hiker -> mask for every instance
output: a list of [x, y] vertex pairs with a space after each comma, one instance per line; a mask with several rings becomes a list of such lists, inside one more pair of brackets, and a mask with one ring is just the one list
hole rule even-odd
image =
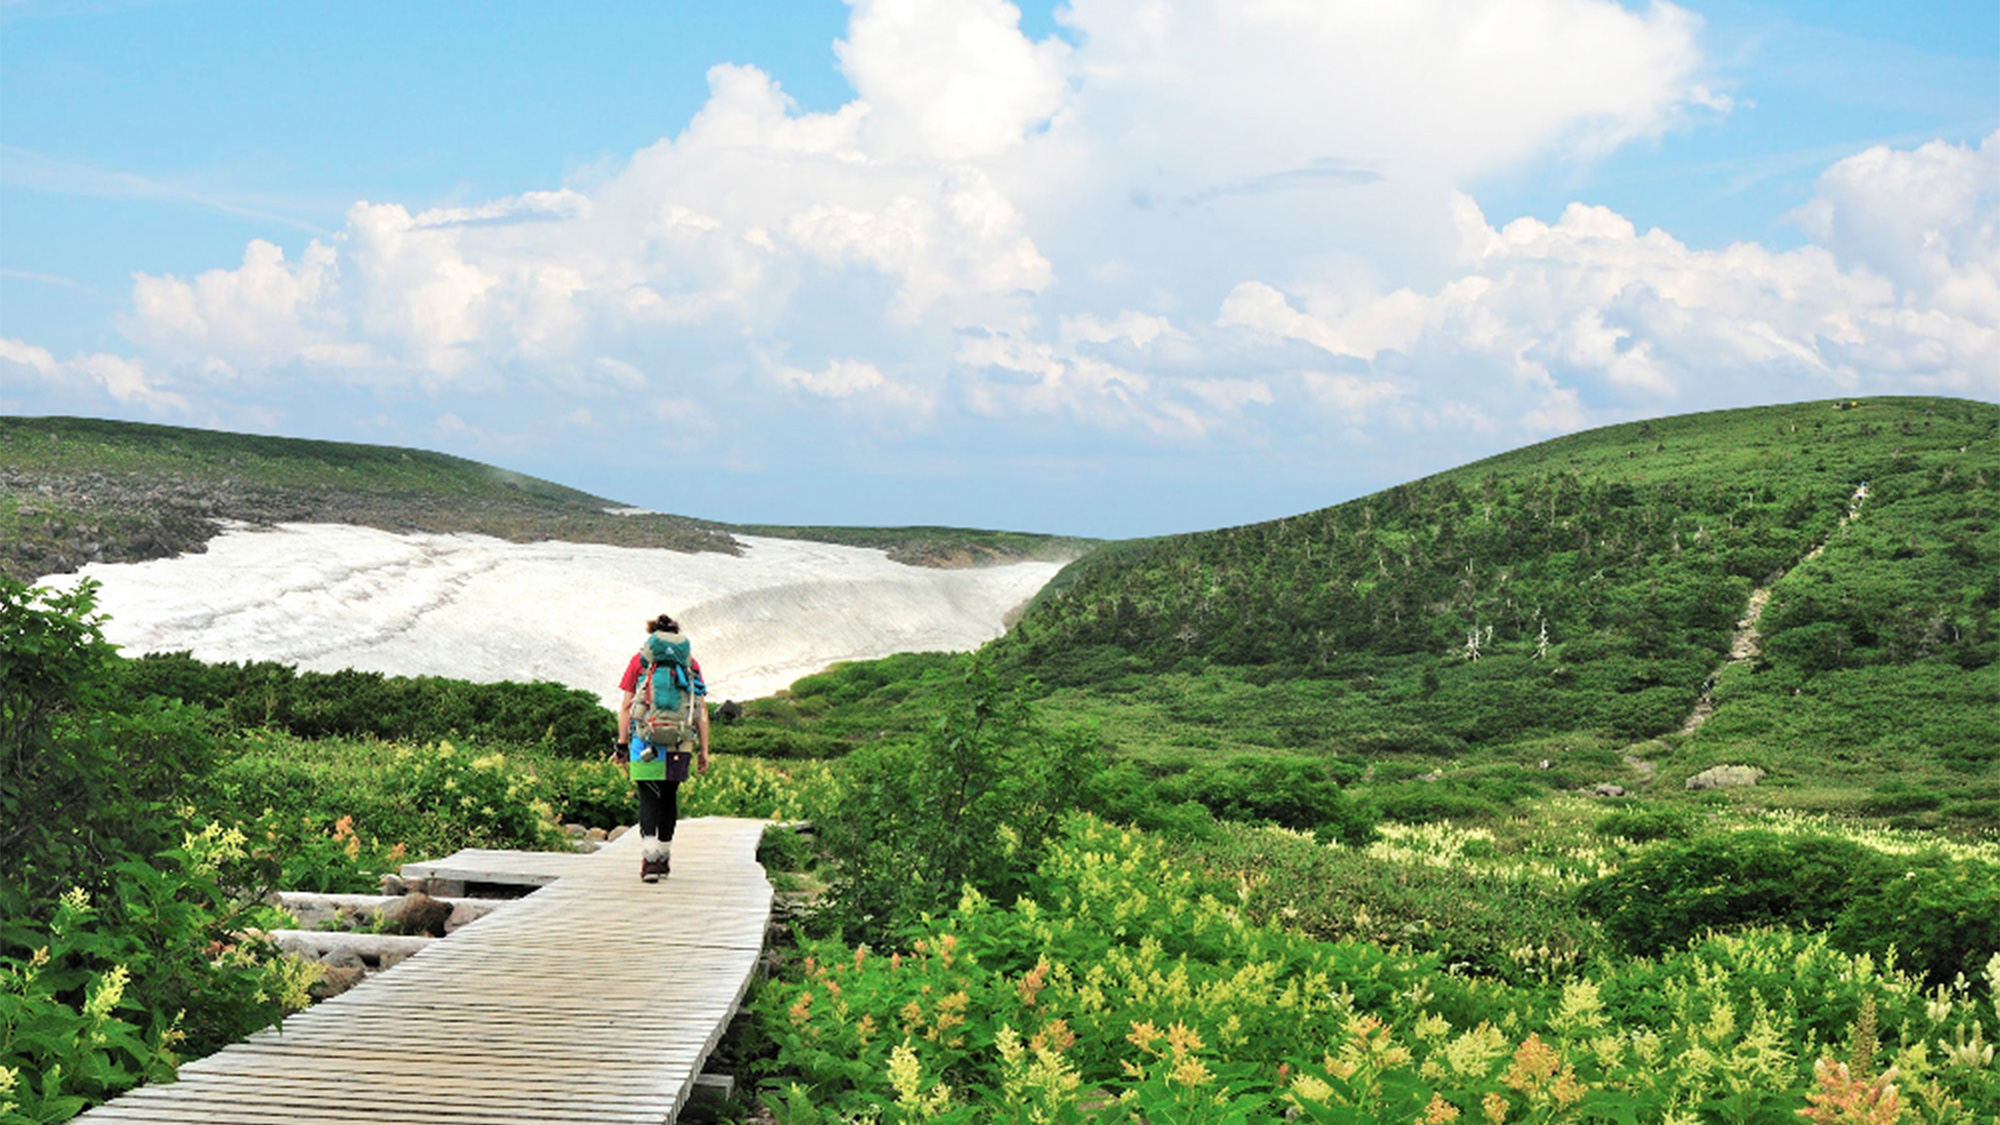
[[650, 883], [669, 873], [671, 848], [678, 811], [678, 786], [688, 778], [691, 749], [698, 772], [706, 772], [710, 765], [709, 726], [705, 703], [706, 688], [698, 662], [692, 659], [690, 645], [671, 615], [663, 613], [647, 623], [648, 637], [630, 661], [619, 684], [623, 694], [614, 749], [622, 769], [638, 787], [643, 880]]

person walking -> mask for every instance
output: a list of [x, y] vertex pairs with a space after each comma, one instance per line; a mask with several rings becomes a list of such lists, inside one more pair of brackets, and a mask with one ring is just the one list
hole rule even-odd
[[643, 880], [651, 884], [669, 873], [671, 851], [678, 814], [678, 787], [688, 778], [691, 757], [698, 772], [706, 772], [710, 764], [709, 723], [705, 705], [706, 688], [698, 662], [693, 659], [690, 644], [671, 615], [663, 613], [647, 623], [647, 639], [631, 659], [620, 682], [622, 695], [614, 753], [638, 790]]

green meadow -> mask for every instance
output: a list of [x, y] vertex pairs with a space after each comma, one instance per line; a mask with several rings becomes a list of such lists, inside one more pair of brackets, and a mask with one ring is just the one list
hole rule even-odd
[[[716, 726], [718, 769], [689, 788], [684, 809], [809, 823], [767, 832], [763, 857], [786, 903], [787, 930], [730, 1043], [741, 1091], [723, 1119], [791, 1122], [1873, 1123], [2000, 1122], [2000, 637], [2000, 406], [1899, 397], [1686, 415], [1572, 435], [1284, 521], [1102, 546], [945, 529], [812, 533], [954, 563], [1087, 547], [1001, 637], [976, 654], [908, 654], [828, 669]], [[119, 657], [104, 641], [89, 598], [0, 584], [0, 1121], [58, 1121], [311, 1002], [314, 971], [256, 939], [287, 920], [263, 900], [273, 887], [364, 890], [404, 859], [467, 846], [562, 847], [562, 824], [629, 824], [633, 798], [601, 754], [608, 718], [587, 695], [558, 688]], [[496, 476], [474, 464], [340, 446], [306, 472], [298, 445], [201, 445], [60, 461], [97, 436], [17, 419], [0, 431], [10, 473], [158, 475], [168, 456], [287, 489], [325, 489], [340, 466], [386, 490], [491, 489]], [[1755, 784], [1689, 788], [1714, 766], [1755, 767]], [[596, 498], [522, 483], [523, 503], [590, 506]], [[0, 500], [4, 516], [45, 503], [16, 488]]]

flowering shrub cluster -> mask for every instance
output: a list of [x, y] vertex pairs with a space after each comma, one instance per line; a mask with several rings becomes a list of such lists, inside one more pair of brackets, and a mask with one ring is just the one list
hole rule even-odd
[[109, 892], [99, 896], [78, 888], [62, 895], [45, 927], [7, 923], [6, 946], [30, 950], [25, 956], [0, 955], [0, 1123], [65, 1121], [84, 1107], [146, 1081], [170, 1078], [182, 1055], [198, 1056], [306, 1006], [318, 966], [281, 955], [251, 935], [284, 919], [252, 898], [224, 890], [225, 873], [249, 860], [242, 832], [211, 822], [151, 863], [128, 862], [117, 865]]
[[680, 805], [682, 816], [742, 816], [784, 821], [811, 819], [822, 814], [836, 790], [833, 771], [823, 762], [811, 760], [778, 762], [726, 755], [715, 757], [707, 774], [692, 774], [681, 790]]
[[397, 749], [393, 764], [396, 775], [396, 808], [408, 833], [401, 838], [412, 850], [425, 855], [443, 855], [465, 847], [514, 848], [561, 848], [568, 845], [553, 824], [552, 810], [542, 796], [537, 775], [518, 757], [511, 760], [499, 752], [475, 753], [442, 741], [430, 747]]
[[1822, 937], [1770, 931], [1714, 936], [1656, 961], [1613, 962], [1523, 985], [1450, 974], [1436, 957], [1365, 942], [1324, 942], [1247, 918], [1250, 890], [1177, 865], [1157, 839], [1082, 816], [1069, 822], [1022, 899], [1004, 907], [973, 893], [911, 938], [907, 955], [811, 943], [797, 977], [765, 988], [755, 1007], [782, 1079], [769, 1101], [781, 1121], [1216, 1121], [1295, 1119], [1345, 1123], [1662, 1121], [1989, 1122], [2000, 1109], [2000, 1076], [1989, 1045], [2000, 1031], [2000, 955], [1982, 980], [1927, 988], [1891, 963], [1833, 950]]
[[382, 874], [397, 870], [407, 857], [408, 847], [403, 843], [386, 844], [377, 837], [357, 831], [352, 814], [339, 816], [329, 825], [324, 817], [310, 814], [292, 817], [267, 808], [254, 822], [238, 826], [249, 842], [248, 857], [262, 865], [266, 880], [279, 889], [325, 893], [370, 893], [378, 889]]

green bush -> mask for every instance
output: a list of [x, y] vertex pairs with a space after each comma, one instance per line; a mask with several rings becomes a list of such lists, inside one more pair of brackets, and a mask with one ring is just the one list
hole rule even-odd
[[1941, 808], [1947, 800], [1943, 795], [1927, 789], [1896, 786], [1885, 786], [1860, 802], [1859, 811], [1874, 816], [1888, 816], [1931, 811]]
[[[566, 761], [526, 751], [477, 750], [446, 742], [420, 747], [370, 741], [304, 740], [282, 733], [256, 731], [237, 736], [221, 764], [204, 781], [193, 803], [218, 819], [249, 828], [275, 814], [285, 826], [280, 834], [292, 839], [292, 825], [301, 826], [297, 844], [312, 846], [311, 837], [345, 817], [351, 832], [385, 850], [400, 844], [411, 858], [436, 858], [466, 847], [537, 849], [568, 846], [553, 824], [556, 798], [585, 800], [600, 792], [582, 782], [590, 769], [613, 770], [603, 762], [576, 762], [577, 772], [570, 772]], [[550, 779], [538, 772], [543, 765], [550, 766]]]
[[0, 890], [0, 1107], [7, 1120], [65, 1120], [86, 1106], [147, 1080], [169, 1077], [179, 1052], [204, 1053], [303, 1006], [314, 970], [239, 936], [278, 920], [259, 900], [270, 884], [245, 850], [243, 834], [214, 823], [195, 833], [176, 807], [209, 764], [216, 742], [200, 716], [184, 707], [125, 696], [112, 688], [111, 654], [94, 615], [94, 587], [87, 582], [64, 594], [0, 579]]
[[1825, 672], [1845, 666], [1855, 657], [1855, 643], [1847, 626], [1840, 623], [1822, 621], [1777, 633], [1766, 641], [1766, 650], [1772, 658], [1792, 662], [1809, 673]]
[[192, 835], [188, 847], [163, 853], [150, 862], [126, 861], [112, 866], [109, 891], [100, 896], [78, 889], [63, 894], [42, 926], [13, 916], [0, 929], [0, 1075], [15, 1079], [12, 1090], [0, 1085], [1, 1120], [58, 1121], [143, 1082], [172, 1078], [179, 1057], [204, 1054], [303, 1007], [318, 968], [241, 937], [241, 930], [272, 926], [276, 912], [223, 888], [217, 868], [241, 858], [240, 840], [225, 831]]
[[431, 741], [455, 738], [543, 747], [563, 756], [585, 757], [599, 755], [615, 736], [615, 717], [590, 693], [546, 682], [481, 684], [439, 677], [400, 677], [348, 669], [329, 673], [299, 672], [290, 666], [267, 662], [205, 664], [184, 652], [150, 655], [117, 663], [118, 692], [131, 696], [159, 696], [214, 710], [239, 727], [272, 727], [306, 738], [373, 737], [386, 740]]
[[878, 745], [855, 753], [842, 763], [842, 788], [821, 823], [823, 848], [841, 861], [815, 925], [850, 938], [881, 944], [956, 899], [966, 884], [998, 897], [1012, 895], [1097, 765], [1093, 738], [1075, 731], [1052, 735], [1039, 726], [1018, 690], [1007, 690], [991, 672], [975, 662], [924, 741], [908, 745]]
[[1452, 757], [1463, 753], [1467, 745], [1464, 739], [1423, 727], [1411, 726], [1402, 728], [1365, 731], [1347, 737], [1344, 741], [1353, 752], [1366, 755], [1407, 754], [1431, 757]]
[[1137, 763], [1127, 760], [1105, 765], [1085, 780], [1078, 797], [1079, 806], [1116, 823], [1133, 826], [1174, 838], [1206, 835], [1215, 825], [1213, 814], [1204, 806], [1192, 800], [1171, 803], [1163, 798], [1162, 780], [1152, 776]]
[[1592, 830], [1597, 835], [1608, 838], [1621, 838], [1636, 842], [1692, 838], [1698, 823], [1694, 815], [1684, 810], [1664, 809], [1626, 808], [1610, 813], [1597, 821]]
[[796, 759], [828, 759], [842, 757], [852, 749], [852, 744], [842, 738], [820, 731], [780, 725], [746, 717], [714, 736], [719, 747], [725, 745], [729, 754], [777, 760]]
[[566, 823], [580, 823], [588, 827], [608, 828], [637, 823], [637, 790], [614, 763], [606, 759], [554, 759], [541, 763], [537, 772], [544, 785], [545, 798], [554, 811], [556, 818]]
[[1628, 953], [1653, 956], [1681, 947], [1706, 932], [1774, 925], [1824, 930], [1857, 895], [1885, 879], [1892, 867], [1887, 857], [1863, 845], [1834, 837], [1786, 836], [1756, 829], [1728, 835], [1659, 843], [1615, 872], [1587, 883], [1578, 894], [1581, 905], [1601, 920], [1607, 934]]
[[1830, 932], [1833, 943], [1843, 949], [1885, 956], [1893, 949], [1900, 965], [1936, 985], [1947, 983], [1960, 974], [1976, 978], [1990, 957], [2000, 953], [2000, 868], [1989, 862], [1928, 854], [1901, 863], [1887, 862], [1878, 879], [1860, 888], [1832, 922]]
[[87, 581], [66, 592], [26, 586], [0, 575], [0, 916], [34, 916], [52, 906], [54, 896], [75, 884], [100, 891], [111, 865], [136, 856], [149, 856], [179, 842], [180, 820], [172, 812], [212, 764], [217, 742], [202, 715], [187, 708], [114, 691], [109, 671], [115, 658], [94, 612], [96, 585]]
[[1197, 769], [1157, 782], [1157, 800], [1172, 805], [1193, 801], [1207, 808], [1216, 818], [1251, 823], [1265, 822], [1312, 833], [1355, 846], [1372, 839], [1378, 815], [1371, 806], [1346, 794], [1325, 763], [1298, 759], [1240, 758]]
[[1428, 823], [1440, 821], [1484, 821], [1504, 817], [1513, 798], [1506, 787], [1483, 786], [1448, 779], [1435, 781], [1404, 781], [1376, 787], [1369, 794], [1379, 808], [1384, 819], [1410, 824]]
[[[1507, 877], [1473, 864], [1394, 863], [1359, 850], [1323, 846], [1310, 840], [1236, 825], [1222, 825], [1205, 840], [1166, 844], [1187, 868], [1238, 878], [1248, 888], [1245, 907], [1258, 922], [1282, 925], [1324, 940], [1366, 940], [1407, 947], [1495, 978], [1533, 980], [1544, 963], [1575, 964], [1604, 949], [1598, 925], [1580, 914], [1571, 896], [1554, 882]], [[1538, 951], [1535, 958], [1522, 958], [1523, 950]]]
[[769, 871], [793, 873], [805, 870], [811, 862], [812, 848], [797, 830], [789, 827], [774, 826], [766, 828], [760, 839], [756, 860]]
[[680, 790], [680, 815], [749, 817], [778, 821], [810, 820], [823, 823], [828, 809], [844, 788], [829, 765], [814, 760], [776, 764], [758, 759], [726, 756], [715, 759], [709, 771], [693, 775]]

